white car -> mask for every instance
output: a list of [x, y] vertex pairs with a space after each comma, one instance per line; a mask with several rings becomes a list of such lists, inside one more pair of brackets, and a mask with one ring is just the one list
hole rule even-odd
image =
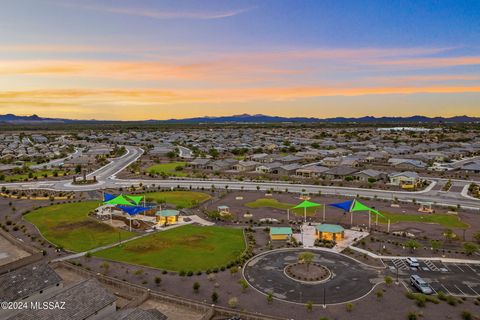
[[407, 263], [410, 267], [414, 267], [417, 268], [419, 267], [419, 263], [417, 259], [416, 258], [412, 258], [410, 257], [406, 259]]

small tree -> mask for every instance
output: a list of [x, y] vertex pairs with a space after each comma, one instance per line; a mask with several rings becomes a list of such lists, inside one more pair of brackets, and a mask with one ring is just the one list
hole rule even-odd
[[467, 255], [471, 255], [475, 253], [479, 250], [478, 245], [475, 244], [470, 242], [466, 242], [465, 244], [464, 242], [463, 248]]
[[393, 283], [393, 281], [392, 277], [388, 276], [385, 276], [384, 279], [385, 283], [389, 286]]
[[238, 282], [242, 288], [242, 292], [243, 292], [247, 291], [245, 290], [248, 289], [248, 284], [246, 280], [244, 279], [240, 279]]
[[267, 297], [267, 303], [270, 304], [273, 302], [273, 294], [272, 292], [268, 292]]
[[160, 285], [161, 281], [162, 280], [160, 276], [156, 276], [154, 280], [155, 284], [158, 286]]
[[348, 312], [352, 312], [353, 310], [353, 304], [351, 303], [347, 303], [346, 306], [346, 311]]
[[415, 240], [411, 239], [407, 241], [406, 240], [405, 247], [408, 248], [409, 248], [412, 253], [415, 249], [416, 249], [420, 247], [420, 244]]
[[236, 273], [238, 273], [239, 270], [237, 266], [232, 266], [230, 269], [230, 273], [233, 277]]
[[473, 236], [473, 237], [477, 243], [480, 243], [480, 230], [476, 232], [475, 232]]
[[201, 285], [197, 282], [194, 282], [193, 285], [193, 291], [196, 293], [198, 293], [200, 286]]
[[430, 243], [432, 249], [436, 252], [440, 249], [441, 245], [440, 241], [436, 240], [431, 240]]
[[309, 271], [309, 267], [312, 262], [314, 257], [313, 253], [309, 252], [303, 252], [298, 255], [298, 261], [299, 263], [303, 263], [305, 264], [307, 268], [307, 272]]
[[228, 305], [232, 308], [236, 308], [238, 305], [238, 298], [234, 297], [231, 297], [228, 301]]
[[219, 296], [217, 292], [215, 291], [213, 291], [211, 297], [213, 303], [217, 303]]
[[313, 304], [312, 301], [307, 301], [305, 305], [306, 308], [308, 312], [312, 312], [313, 308]]

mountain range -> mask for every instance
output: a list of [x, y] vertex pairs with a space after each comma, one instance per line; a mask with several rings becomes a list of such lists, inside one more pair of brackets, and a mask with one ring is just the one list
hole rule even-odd
[[[447, 117], [430, 117], [417, 115], [406, 117], [376, 117], [370, 116], [345, 118], [347, 117], [320, 118], [308, 117], [284, 117], [259, 114], [252, 115], [248, 114], [242, 114], [238, 115], [213, 117], [200, 117], [179, 119], [135, 121], [135, 122], [156, 123], [184, 123], [188, 124], [207, 123], [302, 123], [394, 123], [459, 123], [480, 122], [480, 117], [461, 116]], [[12, 114], [0, 115], [0, 122], [14, 124], [68, 123], [103, 122], [127, 122], [129, 121], [101, 120], [79, 120], [56, 118], [44, 118], [37, 115], [25, 116], [19, 116]]]

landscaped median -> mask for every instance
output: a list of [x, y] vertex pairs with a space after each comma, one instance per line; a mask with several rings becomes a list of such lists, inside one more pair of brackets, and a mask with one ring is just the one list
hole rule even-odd
[[135, 233], [115, 228], [88, 216], [90, 212], [99, 206], [99, 202], [95, 201], [88, 201], [84, 202], [59, 204], [37, 209], [23, 216], [25, 220], [35, 225], [45, 239], [57, 246], [75, 252], [83, 252], [119, 241], [119, 239], [125, 240], [136, 235]]
[[216, 268], [226, 267], [237, 260], [245, 250], [246, 246], [242, 229], [213, 226], [202, 226], [187, 225], [160, 232], [111, 248], [96, 252], [92, 255], [105, 259], [173, 271], [194, 272], [212, 270]]

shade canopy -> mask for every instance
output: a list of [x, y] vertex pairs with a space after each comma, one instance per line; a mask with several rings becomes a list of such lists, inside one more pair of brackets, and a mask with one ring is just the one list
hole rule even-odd
[[144, 196], [138, 196], [130, 195], [125, 196], [130, 200], [134, 202], [137, 205], [141, 202]]
[[118, 208], [130, 215], [135, 215], [147, 210], [151, 209], [150, 207], [136, 206], [129, 206], [119, 205]]
[[123, 195], [120, 195], [110, 200], [103, 202], [106, 204], [118, 205], [122, 205], [133, 206], [133, 203], [127, 200]]
[[350, 212], [353, 204], [356, 201], [352, 200], [348, 200], [348, 201], [341, 202], [339, 203], [329, 204], [329, 206], [335, 207], [343, 210], [346, 212]]
[[116, 196], [108, 193], [104, 193], [103, 198], [104, 196], [104, 200], [103, 201], [105, 202], [113, 199], [117, 197]]
[[380, 212], [365, 205], [358, 201], [355, 201], [353, 208], [351, 210], [352, 212], [357, 211], [367, 211], [372, 212], [385, 218]]
[[301, 203], [292, 208], [293, 209], [297, 209], [301, 208], [306, 209], [304, 208], [318, 207], [322, 205], [320, 204], [305, 200]]

